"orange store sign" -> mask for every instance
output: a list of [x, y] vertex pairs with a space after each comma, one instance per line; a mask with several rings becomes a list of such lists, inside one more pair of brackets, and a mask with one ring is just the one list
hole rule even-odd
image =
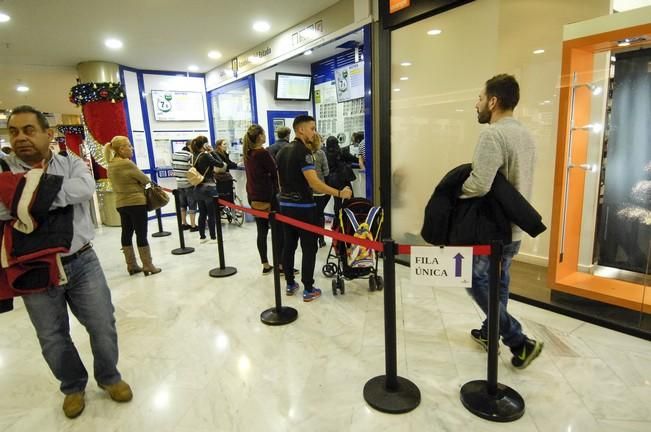
[[389, 0], [389, 13], [392, 14], [396, 12], [406, 8], [410, 6], [410, 0]]

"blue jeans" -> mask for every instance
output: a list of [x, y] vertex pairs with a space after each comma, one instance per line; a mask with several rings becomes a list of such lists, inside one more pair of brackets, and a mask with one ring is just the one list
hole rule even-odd
[[195, 197], [199, 210], [198, 228], [201, 239], [205, 238], [205, 230], [207, 224], [211, 240], [216, 238], [216, 226], [217, 220], [215, 199], [218, 195], [216, 185], [208, 183], [203, 183], [195, 188]]
[[98, 259], [93, 249], [89, 249], [72, 261], [63, 265], [69, 282], [65, 285], [56, 287], [42, 293], [28, 295], [23, 297], [27, 311], [36, 331], [44, 357], [55, 377], [61, 382], [60, 389], [65, 395], [85, 390], [88, 379], [88, 374], [70, 337], [68, 307], [86, 329], [89, 335], [94, 361], [94, 376], [98, 383], [109, 385], [120, 381], [121, 376], [117, 369], [118, 355], [117, 334], [115, 325], [114, 310], [108, 285]]
[[[504, 245], [503, 251], [499, 295], [500, 308], [499, 309], [499, 330], [504, 344], [512, 348], [521, 346], [524, 341], [525, 335], [523, 334], [521, 324], [507, 312], [507, 306], [509, 294], [510, 272], [510, 268], [513, 257], [519, 252], [521, 241], [517, 241]], [[476, 302], [485, 313], [488, 313], [490, 256], [473, 256], [473, 269], [472, 286], [470, 292]], [[488, 335], [487, 319], [484, 319], [481, 330], [484, 335]]]

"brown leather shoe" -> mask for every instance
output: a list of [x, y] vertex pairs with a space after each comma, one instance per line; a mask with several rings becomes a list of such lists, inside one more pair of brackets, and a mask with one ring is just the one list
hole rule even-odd
[[100, 388], [101, 388], [107, 391], [112, 399], [117, 402], [127, 402], [131, 400], [133, 396], [132, 391], [129, 385], [125, 381], [121, 380], [114, 384], [108, 385], [98, 384]]
[[72, 419], [78, 417], [83, 411], [85, 407], [85, 392], [82, 391], [66, 395], [64, 399], [63, 406], [63, 411], [67, 417]]

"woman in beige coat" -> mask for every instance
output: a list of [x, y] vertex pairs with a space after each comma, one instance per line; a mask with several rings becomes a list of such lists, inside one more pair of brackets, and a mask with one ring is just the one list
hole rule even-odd
[[[133, 155], [133, 148], [127, 137], [121, 136], [115, 136], [104, 148], [105, 157], [108, 163], [108, 177], [112, 184], [113, 191], [116, 195], [116, 207], [121, 217], [121, 243], [128, 271], [130, 275], [144, 271], [145, 276], [161, 272], [161, 269], [153, 265], [147, 237], [147, 227], [148, 223], [145, 192], [145, 186], [151, 182], [150, 178], [140, 171], [131, 159]], [[135, 232], [138, 251], [143, 264], [142, 268], [138, 265], [132, 242], [134, 232]]]

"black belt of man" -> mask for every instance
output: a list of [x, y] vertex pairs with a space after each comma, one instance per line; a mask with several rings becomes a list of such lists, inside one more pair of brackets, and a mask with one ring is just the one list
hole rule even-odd
[[66, 265], [73, 261], [77, 258], [82, 254], [92, 248], [92, 244], [91, 243], [87, 243], [74, 253], [63, 257], [61, 259], [62, 264]]

